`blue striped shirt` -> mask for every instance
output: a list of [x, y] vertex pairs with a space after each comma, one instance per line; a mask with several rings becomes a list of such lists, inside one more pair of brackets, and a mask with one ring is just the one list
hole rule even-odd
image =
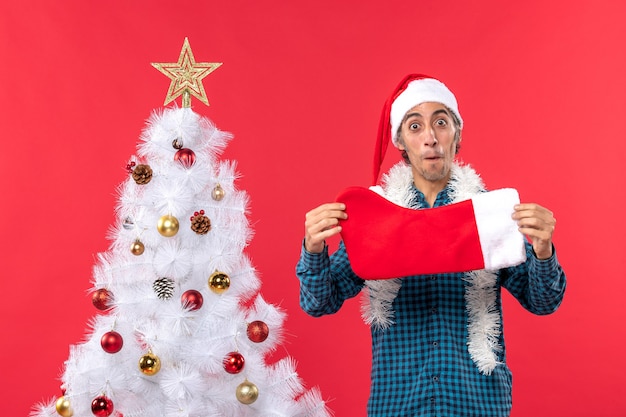
[[[368, 417], [461, 416], [508, 416], [512, 405], [511, 390], [511, 374], [506, 364], [506, 354], [502, 332], [500, 338], [501, 351], [497, 353], [499, 364], [489, 376], [480, 373], [471, 358], [467, 348], [468, 329], [464, 295], [466, 283], [463, 273], [413, 276], [403, 278], [401, 287], [393, 303], [394, 325], [384, 330], [372, 327], [372, 351], [371, 389], [368, 404]], [[300, 284], [300, 304], [304, 311], [315, 317], [337, 312], [345, 300], [355, 296], [362, 290], [364, 283], [351, 269], [344, 246], [340, 243], [338, 250], [330, 257], [327, 248], [320, 254], [309, 253], [303, 247], [296, 271]], [[504, 287], [530, 312], [541, 315], [553, 313], [561, 303], [567, 282], [555, 254], [548, 260], [537, 260], [530, 244], [526, 243], [528, 259], [524, 264], [497, 271], [497, 308], [502, 320], [500, 288]], [[434, 207], [449, 204], [448, 190], [444, 189], [437, 197]], [[413, 187], [415, 206], [428, 207], [423, 194]]]

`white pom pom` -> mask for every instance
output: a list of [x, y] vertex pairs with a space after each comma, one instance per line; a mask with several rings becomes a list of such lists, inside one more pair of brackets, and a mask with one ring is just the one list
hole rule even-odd
[[173, 239], [169, 240], [164, 239], [163, 243], [159, 246], [154, 255], [153, 262], [154, 268], [157, 275], [173, 278], [178, 282], [184, 282], [184, 279], [191, 270], [193, 263], [191, 250], [182, 246], [178, 241]]

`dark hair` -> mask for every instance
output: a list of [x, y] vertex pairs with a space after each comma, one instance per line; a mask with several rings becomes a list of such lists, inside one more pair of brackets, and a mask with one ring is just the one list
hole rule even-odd
[[[450, 107], [445, 106], [447, 110], [450, 114], [452, 118], [455, 129], [455, 135], [454, 140], [456, 143], [455, 155], [459, 153], [461, 146], [461, 133], [462, 129], [460, 120], [456, 113], [449, 108]], [[403, 139], [401, 134], [403, 125], [406, 120], [406, 114], [399, 126], [395, 136], [397, 138], [397, 142], [404, 144]], [[407, 154], [406, 150], [400, 150], [400, 153], [405, 163], [410, 164], [410, 161]]]

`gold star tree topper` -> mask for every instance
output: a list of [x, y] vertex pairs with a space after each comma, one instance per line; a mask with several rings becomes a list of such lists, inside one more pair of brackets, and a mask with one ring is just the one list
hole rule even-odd
[[209, 107], [209, 103], [203, 86], [202, 79], [222, 65], [222, 63], [202, 63], [196, 62], [187, 37], [185, 39], [177, 63], [151, 63], [152, 66], [171, 79], [171, 81], [164, 104], [166, 105], [178, 97], [182, 95], [182, 107], [191, 107], [191, 94]]

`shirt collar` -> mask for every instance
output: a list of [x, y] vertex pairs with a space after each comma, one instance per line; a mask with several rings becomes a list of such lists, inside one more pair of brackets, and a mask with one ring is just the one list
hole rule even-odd
[[[431, 208], [426, 199], [424, 194], [420, 190], [416, 188], [414, 183], [411, 181], [411, 193], [414, 195], [408, 207], [415, 208]], [[433, 207], [437, 207], [445, 205], [450, 203], [449, 191], [450, 189], [450, 184], [448, 183], [444, 189], [438, 193], [434, 203]]]

